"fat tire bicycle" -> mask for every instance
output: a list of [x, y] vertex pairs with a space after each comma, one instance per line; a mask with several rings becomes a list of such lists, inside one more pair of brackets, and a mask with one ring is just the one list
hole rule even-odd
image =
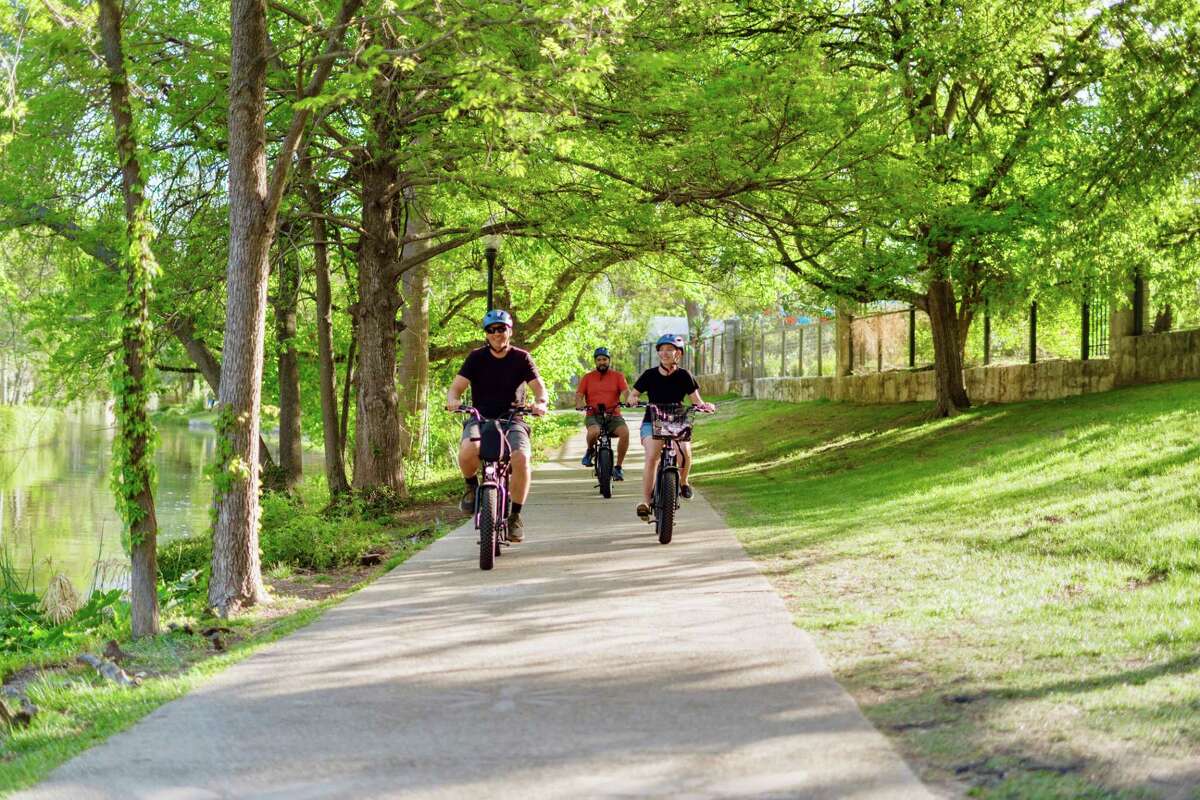
[[595, 406], [587, 406], [580, 410], [586, 415], [591, 415], [596, 417], [601, 432], [594, 445], [593, 471], [601, 496], [607, 499], [612, 497], [611, 485], [613, 480], [614, 456], [609, 428], [609, 422], [617, 416], [607, 409], [603, 403]]
[[505, 416], [494, 419], [484, 418], [473, 406], [460, 406], [455, 413], [469, 414], [479, 423], [480, 441], [480, 481], [476, 491], [474, 525], [479, 534], [479, 568], [485, 571], [493, 569], [495, 561], [502, 553], [502, 547], [510, 545], [508, 519], [511, 503], [509, 488], [511, 473], [510, 451], [507, 439], [507, 427], [514, 424], [525, 424], [520, 415], [533, 412], [532, 406], [514, 405]]
[[712, 413], [716, 410], [704, 411], [694, 405], [686, 406], [682, 404], [646, 404], [651, 414], [652, 438], [664, 442], [656, 470], [651, 506], [651, 512], [660, 544], [669, 544], [672, 540], [676, 513], [680, 507], [679, 499], [681, 488], [680, 468], [686, 458], [679, 442], [691, 441], [692, 419], [695, 413]]

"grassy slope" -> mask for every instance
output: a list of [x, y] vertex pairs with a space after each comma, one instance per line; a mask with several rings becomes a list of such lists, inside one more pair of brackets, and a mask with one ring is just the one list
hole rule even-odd
[[1145, 387], [1059, 401], [981, 408], [953, 420], [925, 422], [923, 406], [863, 406], [735, 401], [699, 430], [698, 482], [785, 596], [800, 626], [815, 633], [835, 672], [873, 721], [914, 758], [928, 779], [967, 783], [986, 797], [1066, 797], [1149, 796], [1200, 797], [1200, 493], [1200, 383]]

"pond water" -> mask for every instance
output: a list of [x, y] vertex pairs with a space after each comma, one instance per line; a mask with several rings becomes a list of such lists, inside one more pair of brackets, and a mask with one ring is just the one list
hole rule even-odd
[[[49, 443], [25, 448], [22, 442], [0, 442], [0, 547], [9, 563], [31, 577], [35, 588], [40, 590], [56, 572], [66, 574], [78, 590], [85, 593], [95, 580], [101, 586], [123, 583], [128, 570], [128, 546], [109, 486], [109, 471], [114, 425], [100, 406], [69, 411]], [[161, 426], [155, 458], [159, 480], [155, 496], [160, 542], [208, 532], [212, 485], [204, 473], [216, 454], [216, 438], [213, 430], [195, 430], [182, 426]], [[320, 469], [319, 455], [306, 459], [305, 470]]]

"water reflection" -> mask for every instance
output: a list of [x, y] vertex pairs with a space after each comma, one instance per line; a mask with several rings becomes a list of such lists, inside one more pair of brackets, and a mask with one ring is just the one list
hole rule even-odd
[[[102, 583], [113, 581], [116, 563], [127, 564], [128, 547], [109, 487], [109, 469], [114, 428], [100, 407], [69, 412], [51, 443], [39, 447], [9, 449], [21, 443], [0, 442], [0, 544], [18, 569], [31, 570], [35, 586], [41, 589], [55, 572], [64, 572], [81, 592], [91, 586], [98, 566], [110, 575]], [[161, 541], [207, 533], [212, 486], [203, 473], [216, 454], [215, 434], [210, 430], [194, 430], [166, 425], [159, 430], [160, 440], [155, 459], [158, 473], [156, 502]]]

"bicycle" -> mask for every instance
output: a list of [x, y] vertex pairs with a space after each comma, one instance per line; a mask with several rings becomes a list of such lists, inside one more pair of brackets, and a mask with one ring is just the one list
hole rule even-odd
[[502, 555], [502, 546], [509, 546], [508, 518], [511, 505], [509, 486], [511, 474], [510, 453], [505, 429], [501, 424], [510, 425], [521, 420], [514, 419], [523, 413], [532, 413], [532, 406], [515, 404], [504, 418], [484, 419], [477, 409], [471, 406], [460, 406], [455, 413], [471, 414], [480, 424], [480, 471], [482, 478], [476, 491], [474, 525], [479, 534], [479, 565], [481, 570], [492, 570], [495, 560]]
[[606, 409], [603, 403], [596, 406], [587, 406], [580, 410], [586, 415], [592, 415], [596, 417], [600, 430], [600, 434], [594, 445], [593, 473], [598, 481], [597, 485], [600, 490], [601, 496], [607, 499], [612, 497], [611, 486], [613, 476], [614, 456], [609, 429], [609, 422], [616, 416]]
[[680, 509], [680, 468], [684, 455], [679, 443], [691, 440], [692, 416], [696, 413], [713, 413], [715, 408], [711, 411], [702, 411], [694, 405], [685, 407], [681, 404], [647, 405], [651, 412], [652, 437], [664, 442], [656, 470], [651, 506], [651, 510], [660, 544], [669, 544], [672, 539], [676, 511]]

